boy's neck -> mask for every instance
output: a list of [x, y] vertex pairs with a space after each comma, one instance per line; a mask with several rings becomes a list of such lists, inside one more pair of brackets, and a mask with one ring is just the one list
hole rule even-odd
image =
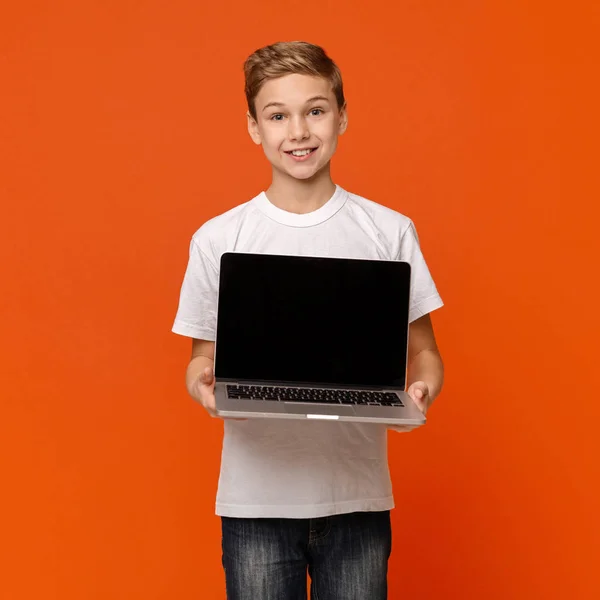
[[309, 180], [300, 180], [275, 172], [273, 174], [273, 181], [265, 193], [270, 202], [277, 207], [288, 212], [299, 214], [305, 214], [316, 211], [328, 202], [335, 192], [336, 186], [332, 180], [328, 169], [324, 169]]

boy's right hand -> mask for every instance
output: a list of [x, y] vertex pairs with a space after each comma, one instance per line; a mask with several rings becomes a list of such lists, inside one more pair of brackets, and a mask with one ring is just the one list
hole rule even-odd
[[197, 378], [190, 391], [191, 396], [202, 405], [212, 417], [218, 416], [216, 410], [216, 405], [214, 392], [215, 384], [214, 370], [210, 367], [206, 367]]
[[[215, 378], [213, 369], [210, 367], [206, 367], [197, 378], [191, 390], [190, 390], [192, 397], [202, 405], [212, 417], [219, 417], [219, 416], [216, 410], [216, 403], [214, 391], [215, 387]], [[232, 418], [232, 420], [243, 421], [247, 419], [240, 419]]]

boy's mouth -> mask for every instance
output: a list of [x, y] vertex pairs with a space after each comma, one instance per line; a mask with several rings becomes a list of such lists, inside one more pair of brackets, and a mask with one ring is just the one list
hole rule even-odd
[[297, 161], [304, 160], [313, 154], [317, 148], [307, 148], [299, 150], [287, 151], [285, 152], [292, 158]]

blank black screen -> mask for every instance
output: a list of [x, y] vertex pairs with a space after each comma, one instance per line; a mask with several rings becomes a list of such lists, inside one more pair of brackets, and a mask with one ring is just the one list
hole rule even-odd
[[410, 266], [407, 262], [282, 256], [259, 254], [224, 253], [221, 263], [215, 367], [217, 378], [283, 382], [318, 383], [326, 384], [403, 387], [405, 380], [410, 282]]

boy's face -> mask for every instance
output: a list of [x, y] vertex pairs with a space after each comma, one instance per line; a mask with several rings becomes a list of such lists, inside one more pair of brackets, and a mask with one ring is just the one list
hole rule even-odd
[[[347, 116], [345, 107], [340, 110], [329, 82], [324, 78], [295, 74], [292, 74], [265, 82], [255, 100], [257, 117], [255, 121], [248, 113], [248, 130], [254, 142], [261, 145], [267, 158], [275, 169], [297, 179], [309, 179], [327, 166], [336, 149], [338, 136], [344, 133], [347, 125]], [[291, 153], [294, 151], [302, 151], [299, 156]]]

